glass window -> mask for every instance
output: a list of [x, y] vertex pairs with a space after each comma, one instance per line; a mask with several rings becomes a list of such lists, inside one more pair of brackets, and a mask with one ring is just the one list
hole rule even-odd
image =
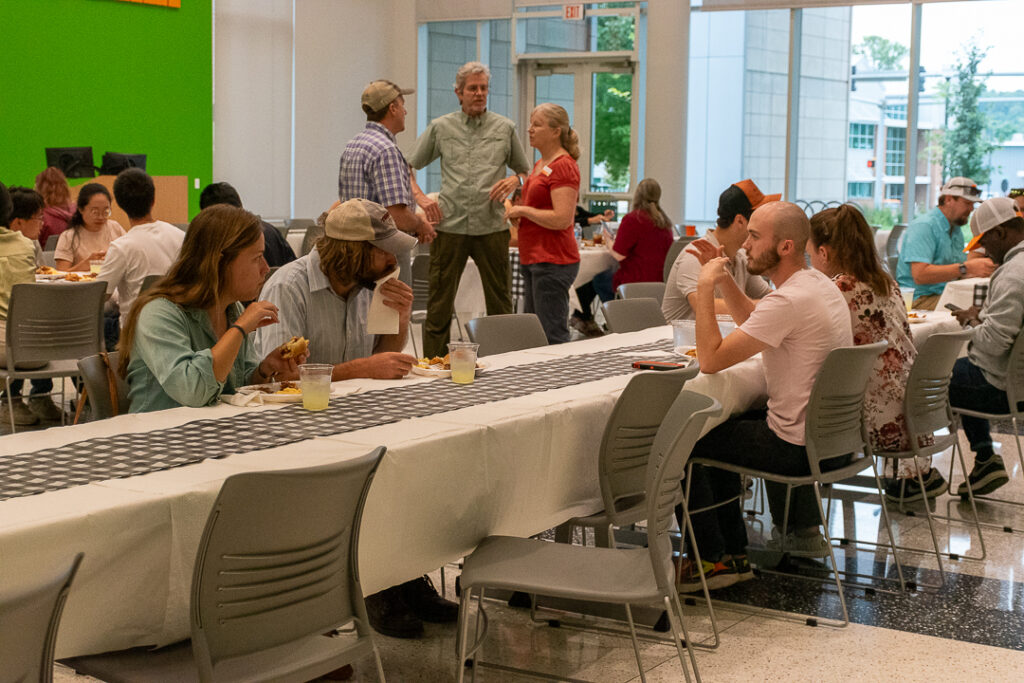
[[875, 132], [876, 128], [875, 124], [857, 123], [850, 122], [849, 135], [849, 149], [866, 149], [873, 150], [875, 143]]
[[906, 134], [907, 132], [905, 128], [891, 128], [886, 128], [886, 152], [885, 175], [892, 176], [902, 176], [904, 172], [906, 149]]
[[907, 121], [907, 104], [904, 102], [900, 104], [895, 104], [887, 103], [884, 108], [884, 114], [885, 118], [897, 121]]
[[902, 201], [904, 190], [904, 184], [900, 184], [890, 183], [885, 185], [885, 200]]
[[851, 182], [847, 184], [847, 195], [848, 199], [872, 198], [873, 194], [873, 183], [869, 182]]
[[[568, 21], [559, 17], [528, 17], [528, 12], [562, 11], [562, 5], [517, 8], [517, 47], [520, 54], [542, 54], [564, 52], [589, 52], [632, 51], [635, 46], [635, 18], [632, 14], [620, 16], [586, 16], [582, 21]], [[632, 12], [633, 2], [587, 4], [584, 11], [595, 9], [618, 8], [625, 12]]]

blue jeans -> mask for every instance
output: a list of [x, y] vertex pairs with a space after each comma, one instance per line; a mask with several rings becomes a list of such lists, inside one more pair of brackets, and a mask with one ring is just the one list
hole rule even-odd
[[521, 264], [520, 269], [523, 276], [524, 288], [524, 312], [535, 313], [540, 320], [549, 344], [554, 344], [568, 342], [570, 338], [568, 323], [569, 311], [569, 291], [579, 271], [579, 262], [570, 264], [539, 263], [531, 264]]
[[[992, 413], [1006, 414], [1010, 411], [1006, 392], [990, 384], [985, 378], [980, 369], [966, 358], [958, 358], [954, 365], [949, 387], [950, 404], [954, 407]], [[977, 453], [980, 448], [992, 448], [990, 424], [986, 419], [962, 415], [961, 421], [972, 451]]]
[[611, 301], [614, 297], [612, 285], [614, 270], [610, 268], [595, 275], [593, 279], [576, 289], [577, 295], [581, 308], [579, 316], [582, 320], [593, 320], [592, 304], [595, 298], [599, 298], [601, 302]]

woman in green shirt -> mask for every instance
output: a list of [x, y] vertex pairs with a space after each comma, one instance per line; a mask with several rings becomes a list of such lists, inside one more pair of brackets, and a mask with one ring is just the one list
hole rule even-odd
[[241, 301], [252, 301], [258, 296], [269, 268], [263, 257], [264, 241], [260, 219], [246, 210], [227, 205], [214, 205], [197, 215], [189, 227], [178, 258], [166, 276], [135, 300], [120, 339], [120, 373], [129, 381], [130, 412], [144, 412], [181, 406], [200, 407], [214, 404], [222, 393], [233, 393], [238, 386], [269, 381], [273, 377], [288, 379], [297, 377], [297, 363], [304, 359], [285, 359], [278, 348], [260, 362], [249, 335], [258, 327], [278, 323], [277, 307], [266, 301], [255, 301], [243, 310]]

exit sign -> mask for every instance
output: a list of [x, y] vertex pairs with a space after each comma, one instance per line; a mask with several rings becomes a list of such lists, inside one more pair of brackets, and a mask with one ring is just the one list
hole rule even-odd
[[563, 10], [563, 19], [568, 20], [583, 20], [584, 16], [584, 4], [580, 3], [581, 4], [574, 4], [564, 5]]

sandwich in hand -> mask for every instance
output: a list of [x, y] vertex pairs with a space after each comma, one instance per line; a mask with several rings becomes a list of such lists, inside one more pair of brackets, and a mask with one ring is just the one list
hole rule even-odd
[[291, 339], [280, 347], [282, 357], [286, 359], [299, 357], [307, 353], [308, 347], [308, 340], [300, 336], [293, 336]]

